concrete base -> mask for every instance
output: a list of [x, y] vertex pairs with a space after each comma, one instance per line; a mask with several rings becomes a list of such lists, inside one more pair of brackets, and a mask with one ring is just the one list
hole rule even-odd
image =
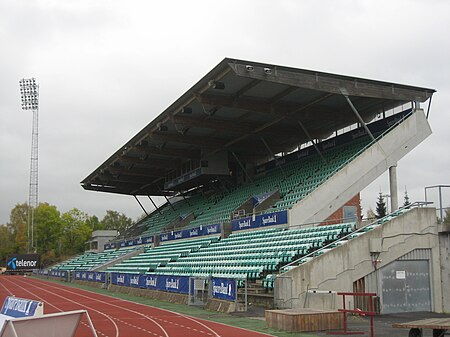
[[291, 332], [305, 332], [329, 330], [339, 330], [343, 329], [343, 314], [340, 312], [332, 310], [330, 311], [314, 309], [286, 309], [284, 310], [266, 310], [265, 313], [266, 323], [269, 328]]
[[205, 309], [212, 311], [214, 311], [226, 313], [231, 313], [236, 311], [236, 303], [234, 302], [227, 301], [215, 299], [208, 299]]
[[110, 285], [108, 289], [111, 291], [116, 292], [127, 294], [134, 296], [137, 296], [150, 298], [168, 302], [186, 305], [188, 304], [188, 295], [168, 292], [136, 288], [113, 285]]

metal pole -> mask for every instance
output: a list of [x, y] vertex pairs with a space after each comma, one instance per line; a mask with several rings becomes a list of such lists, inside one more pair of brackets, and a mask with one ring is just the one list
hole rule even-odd
[[267, 149], [269, 153], [274, 159], [277, 167], [279, 167], [283, 174], [284, 178], [287, 178], [287, 176], [284, 170], [281, 165], [278, 164], [278, 160], [277, 159], [264, 139], [263, 137], [260, 137], [261, 140]]
[[234, 151], [231, 152], [233, 156], [234, 156], [242, 170], [243, 170], [245, 174], [252, 184], [253, 182], [253, 180], [249, 175], [247, 171], [239, 159], [236, 155]]
[[141, 203], [136, 196], [135, 194], [134, 197], [144, 212], [148, 217], [148, 213], [147, 212]]
[[160, 215], [161, 213], [161, 212], [159, 208], [158, 208], [156, 204], [149, 195], [148, 197], [149, 199], [152, 203], [155, 208], [159, 213]]
[[374, 142], [376, 141], [373, 135], [369, 129], [368, 128], [366, 124], [355, 107], [348, 96], [348, 95], [343, 92], [342, 93], [343, 95], [346, 99], [351, 108], [357, 117], [367, 133]]
[[[307, 137], [312, 143], [316, 151], [325, 163], [327, 164], [327, 161], [324, 156], [323, 156], [316, 143], [312, 138], [304, 125], [299, 120], [298, 123], [301, 128]], [[336, 133], [337, 135], [337, 130]]]
[[174, 210], [175, 212], [175, 209], [171, 203], [170, 202], [168, 198], [166, 197], [168, 196], [164, 196], [166, 200], [169, 204], [173, 211]]
[[373, 311], [373, 303], [374, 297], [370, 296], [369, 298], [370, 304], [370, 309], [369, 309], [371, 313], [370, 316], [370, 325], [371, 337], [374, 337], [374, 327], [373, 316], [374, 318]]
[[245, 296], [244, 294], [245, 298], [245, 312], [247, 312], [248, 308], [248, 288], [247, 284], [248, 280], [246, 277], [245, 282]]
[[30, 79], [23, 79], [19, 81], [19, 84], [21, 93], [22, 109], [25, 110], [33, 110], [32, 135], [31, 149], [30, 172], [28, 210], [28, 252], [34, 251], [34, 223], [35, 219], [34, 212], [37, 208], [38, 204], [38, 126], [39, 104], [39, 85], [34, 77]]
[[442, 192], [441, 190], [442, 186], [440, 186], [438, 187], [439, 191], [439, 201], [440, 215], [440, 219], [442, 223], [443, 220], [443, 213], [442, 196]]
[[430, 98], [427, 110], [426, 118], [428, 119], [430, 111], [431, 104], [432, 100], [432, 96], [430, 96]]

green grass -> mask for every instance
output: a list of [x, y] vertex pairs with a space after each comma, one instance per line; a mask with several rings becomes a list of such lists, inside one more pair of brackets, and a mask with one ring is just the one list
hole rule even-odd
[[273, 335], [279, 337], [317, 337], [317, 335], [311, 334], [290, 333], [288, 332], [275, 330], [267, 328], [264, 320], [260, 319], [237, 315], [220, 313], [218, 312], [205, 310], [199, 307], [182, 305], [143, 297], [133, 296], [127, 294], [117, 293], [105, 289], [101, 289], [73, 283], [64, 282], [53, 279], [44, 279], [47, 281], [60, 284], [71, 287], [86, 290], [105, 295], [154, 307], [164, 309], [198, 318], [225, 324]]

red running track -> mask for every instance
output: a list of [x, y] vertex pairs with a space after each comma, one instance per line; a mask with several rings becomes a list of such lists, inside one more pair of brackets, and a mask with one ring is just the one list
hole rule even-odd
[[[13, 296], [37, 300], [44, 302], [44, 313], [50, 313], [83, 309], [88, 311], [99, 337], [133, 337], [138, 336], [167, 337], [235, 337], [239, 336], [252, 337], [264, 337], [269, 335], [196, 318], [166, 310], [115, 298], [97, 293], [21, 276], [0, 276], [0, 304], [3, 303], [5, 296]], [[87, 319], [83, 318], [75, 337], [92, 337], [93, 333], [88, 326]]]

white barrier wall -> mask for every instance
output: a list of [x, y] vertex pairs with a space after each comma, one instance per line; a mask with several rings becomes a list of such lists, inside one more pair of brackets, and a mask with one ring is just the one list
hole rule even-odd
[[442, 295], [440, 259], [438, 232], [434, 208], [417, 208], [397, 217], [392, 220], [347, 242], [347, 243], [296, 267], [288, 272], [280, 275], [280, 281], [276, 279], [275, 290], [275, 297], [276, 305], [281, 308], [298, 308], [337, 309], [342, 306], [341, 299], [331, 294], [308, 294], [308, 290], [352, 292], [354, 282], [374, 272], [370, 249], [372, 239], [381, 239], [381, 253], [377, 259], [383, 260], [376, 267], [381, 268], [410, 252], [416, 249], [431, 249], [431, 266], [430, 264], [432, 311], [443, 312], [443, 299]]
[[319, 222], [324, 220], [362, 190], [399, 161], [404, 156], [418, 145], [432, 133], [431, 129], [422, 109], [419, 109], [399, 125], [392, 130], [351, 162], [311, 193], [298, 203], [294, 205], [290, 212], [290, 223], [294, 225], [306, 223]]

